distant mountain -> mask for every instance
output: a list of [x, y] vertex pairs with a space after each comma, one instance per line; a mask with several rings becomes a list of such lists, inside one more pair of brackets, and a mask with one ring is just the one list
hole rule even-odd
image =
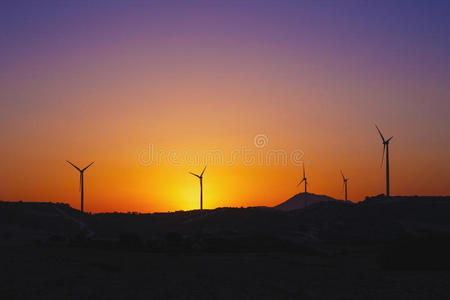
[[287, 211], [288, 211], [305, 208], [307, 206], [321, 202], [328, 201], [340, 201], [325, 195], [319, 195], [311, 193], [299, 193], [286, 201], [274, 207], [276, 209]]

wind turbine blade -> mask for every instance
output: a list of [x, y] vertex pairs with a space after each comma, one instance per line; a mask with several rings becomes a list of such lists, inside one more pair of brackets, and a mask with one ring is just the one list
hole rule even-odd
[[383, 141], [384, 143], [385, 141], [384, 136], [382, 134], [380, 130], [376, 124], [375, 125], [375, 126], [379, 134]]
[[80, 172], [80, 177], [79, 188], [80, 193], [82, 189], [82, 175]]
[[189, 173], [191, 174], [199, 178], [200, 178], [200, 176], [194, 173], [190, 172]]
[[206, 165], [201, 173], [200, 177], [202, 177], [206, 169]]
[[79, 171], [81, 172], [81, 170], [71, 162], [67, 160], [65, 161], [67, 162]]
[[306, 179], [302, 179], [297, 185], [298, 186], [302, 184], [302, 182]]
[[384, 159], [385, 154], [386, 144], [383, 144], [383, 152], [382, 156], [381, 167], [382, 167]]
[[340, 172], [344, 181], [345, 181], [345, 177], [341, 169]]
[[388, 142], [394, 137], [392, 136], [386, 141], [386, 143], [390, 143]]
[[83, 169], [80, 171], [83, 171], [90, 167], [94, 162], [91, 163]]

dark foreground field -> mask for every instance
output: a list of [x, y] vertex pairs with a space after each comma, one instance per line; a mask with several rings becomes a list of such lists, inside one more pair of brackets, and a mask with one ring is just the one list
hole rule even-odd
[[263, 299], [450, 299], [450, 197], [374, 197], [357, 204], [334, 201], [318, 203], [299, 210], [283, 211], [270, 208], [223, 208], [214, 210], [147, 214], [83, 214], [67, 205], [50, 203], [0, 202], [0, 299]]
[[1, 299], [448, 299], [450, 294], [450, 271], [415, 270], [401, 271], [390, 271], [381, 269], [378, 262], [378, 247], [356, 247], [344, 253], [327, 256], [310, 256], [299, 253], [253, 253], [231, 254], [227, 253], [201, 254], [175, 254], [109, 251], [69, 247], [71, 248], [42, 246], [10, 246], [1, 248], [2, 259], [0, 285]]

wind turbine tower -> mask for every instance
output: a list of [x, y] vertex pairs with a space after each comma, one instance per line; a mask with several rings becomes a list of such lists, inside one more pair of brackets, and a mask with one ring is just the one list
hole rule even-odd
[[386, 157], [386, 196], [389, 197], [390, 195], [390, 188], [389, 169], [389, 143], [393, 136], [386, 140], [382, 134], [380, 130], [376, 124], [375, 126], [382, 140], [383, 146], [383, 151], [381, 164], [383, 164], [383, 160], [385, 155]]
[[89, 165], [82, 169], [79, 168], [71, 162], [67, 160], [67, 162], [80, 172], [80, 184], [81, 202], [81, 213], [85, 212], [84, 211], [84, 180], [83, 175], [84, 177], [84, 171], [91, 166], [94, 162], [90, 163]]
[[350, 178], [345, 178], [344, 174], [343, 173], [341, 169], [340, 171], [342, 176], [344, 188], [345, 190], [345, 201], [348, 201], [347, 196], [347, 182], [349, 179]]
[[305, 173], [305, 168], [303, 163], [303, 179], [299, 182], [297, 186], [301, 185], [304, 181], [304, 189], [306, 195], [307, 192], [307, 179]]
[[196, 173], [188, 172], [198, 178], [199, 178], [200, 182], [200, 210], [203, 210], [203, 175], [205, 171], [206, 167], [205, 165], [205, 167], [201, 173], [200, 175], [194, 174]]

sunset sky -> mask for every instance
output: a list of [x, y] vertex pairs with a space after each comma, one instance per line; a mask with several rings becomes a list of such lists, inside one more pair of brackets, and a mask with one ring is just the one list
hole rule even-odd
[[[204, 208], [275, 205], [302, 191], [297, 185], [304, 161], [310, 186], [308, 191], [343, 199], [343, 191], [339, 168], [349, 177], [349, 199], [354, 201], [385, 192], [385, 171], [381, 166], [382, 145], [374, 124], [378, 125], [386, 136], [394, 136], [390, 146], [391, 172], [391, 194], [396, 195], [450, 195], [450, 1], [76, 1], [44, 1], [3, 1], [0, 5], [0, 135], [1, 139], [0, 200], [65, 202], [78, 209], [80, 205], [79, 174], [64, 160], [70, 160], [81, 167], [95, 161], [85, 174], [85, 210], [90, 212], [129, 211], [149, 212], [198, 209], [199, 205], [199, 183], [189, 172], [202, 172], [204, 158], [214, 156], [209, 162], [204, 181]], [[258, 154], [264, 158], [275, 151], [289, 155], [288, 162], [257, 162]], [[241, 156], [243, 149], [256, 158], [253, 162]], [[255, 145], [255, 136], [262, 139], [263, 145]], [[291, 159], [292, 154], [304, 154], [301, 158]], [[153, 150], [153, 161], [146, 155]]]

